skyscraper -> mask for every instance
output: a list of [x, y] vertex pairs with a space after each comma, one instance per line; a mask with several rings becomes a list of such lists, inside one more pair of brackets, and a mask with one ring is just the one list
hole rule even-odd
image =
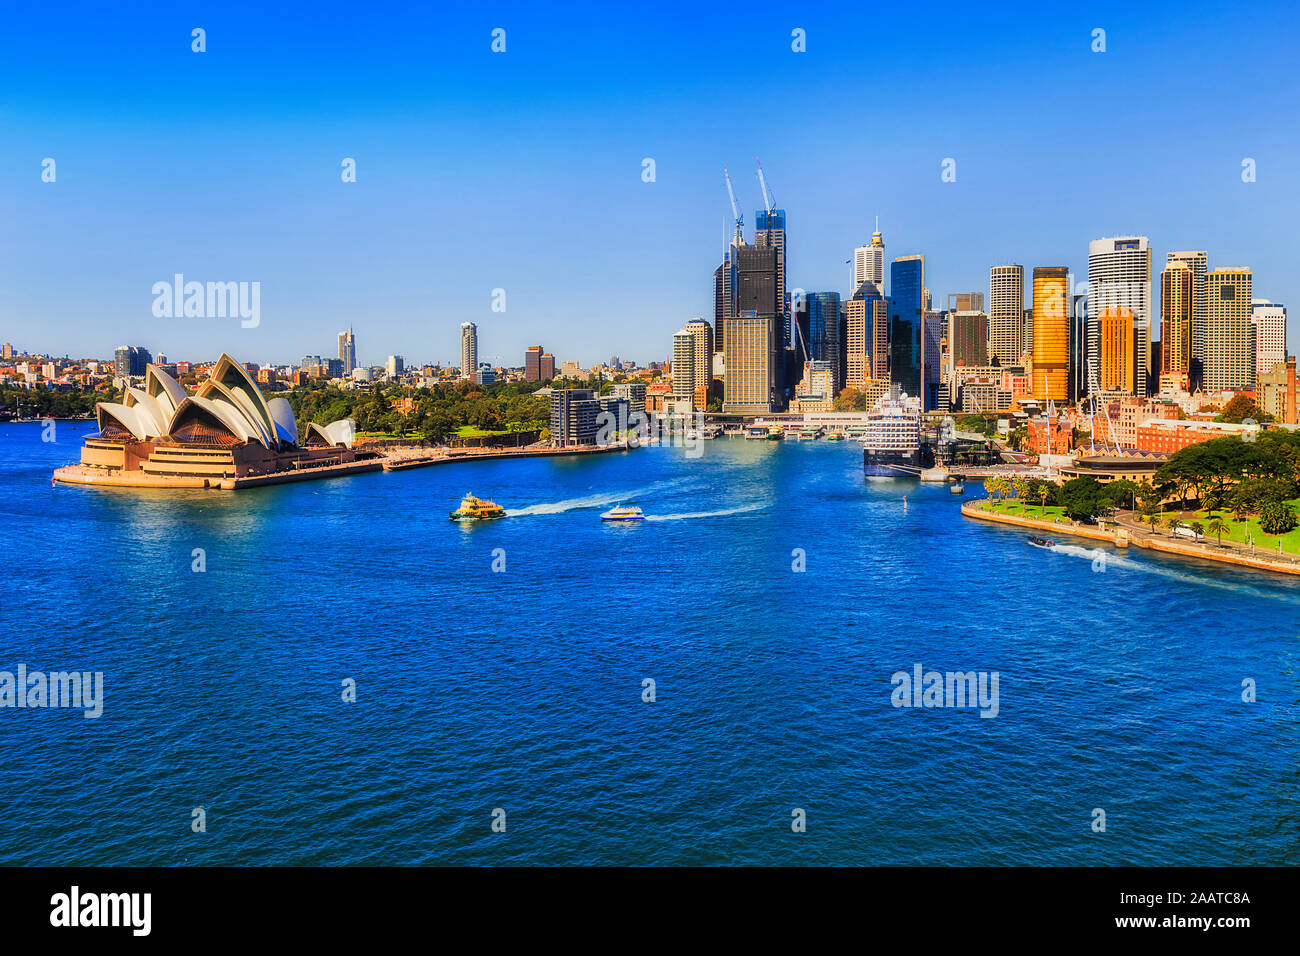
[[146, 375], [148, 364], [153, 360], [147, 348], [141, 347], [118, 346], [115, 351], [114, 373], [117, 378], [125, 378]]
[[790, 332], [788, 315], [786, 261], [786, 214], [784, 209], [760, 210], [756, 213], [755, 241], [756, 248], [773, 248], [776, 253], [775, 269], [776, 289], [776, 319], [775, 331], [779, 350], [783, 350], [790, 344]]
[[1089, 373], [1087, 357], [1087, 299], [1086, 292], [1072, 294], [1071, 302], [1070, 339], [1070, 391], [1071, 401], [1077, 402], [1089, 393]]
[[1023, 267], [1017, 264], [993, 266], [990, 271], [989, 357], [1003, 367], [1020, 365], [1022, 357], [1023, 307]]
[[1193, 355], [1193, 340], [1195, 297], [1195, 277], [1186, 261], [1169, 261], [1161, 274], [1161, 373], [1190, 374]]
[[752, 311], [765, 318], [776, 319], [780, 307], [777, 296], [778, 280], [777, 254], [774, 247], [762, 247], [743, 245], [735, 248], [737, 275], [734, 299], [736, 313]]
[[949, 350], [954, 367], [972, 366], [980, 367], [989, 365], [988, 354], [989, 324], [988, 315], [982, 311], [969, 310], [949, 311], [948, 328]]
[[890, 382], [900, 386], [909, 395], [922, 397], [922, 411], [927, 410], [922, 382], [924, 361], [923, 330], [925, 307], [925, 262], [923, 254], [897, 257], [891, 264], [889, 312], [890, 362]]
[[714, 348], [713, 329], [701, 316], [691, 319], [684, 328], [692, 336], [693, 346], [693, 370], [694, 390], [693, 394], [695, 408], [702, 411], [707, 409], [709, 391], [712, 381], [712, 369]]
[[1070, 325], [1068, 305], [1069, 287], [1069, 269], [1064, 266], [1034, 267], [1033, 274], [1032, 376], [1031, 385], [1033, 396], [1044, 404], [1050, 400], [1060, 403], [1068, 401], [1069, 376], [1069, 349]]
[[734, 297], [736, 278], [735, 243], [726, 250], [723, 261], [714, 272], [715, 318], [714, 322], [715, 350], [722, 353], [725, 343], [725, 330], [728, 318], [735, 314]]
[[[736, 382], [745, 398], [738, 403], [754, 410], [775, 411], [786, 344], [778, 339], [780, 318], [777, 300], [777, 249], [773, 246], [758, 247], [734, 242], [729, 253], [735, 265], [735, 282], [732, 299], [736, 313], [725, 318], [728, 326], [745, 318], [745, 339], [733, 352], [740, 365], [735, 371]], [[728, 406], [734, 405], [732, 351], [729, 340], [725, 346], [725, 399]], [[755, 352], [757, 345], [753, 338], [757, 328], [755, 320], [765, 325], [767, 337], [764, 347]], [[760, 401], [754, 390], [764, 383], [769, 395]]]
[[1134, 325], [1132, 313], [1126, 308], [1104, 309], [1098, 317], [1099, 348], [1098, 385], [1101, 391], [1134, 394], [1136, 379], [1136, 351], [1134, 341]]
[[695, 386], [695, 344], [694, 337], [688, 329], [684, 328], [673, 335], [672, 385], [671, 394], [674, 400], [683, 401], [693, 401]]
[[538, 345], [527, 347], [525, 358], [524, 375], [525, 381], [541, 381], [541, 357], [543, 353], [543, 346]]
[[1265, 299], [1257, 299], [1252, 302], [1252, 324], [1253, 328], [1256, 375], [1273, 372], [1275, 366], [1286, 364], [1286, 324], [1287, 314], [1285, 306]]
[[772, 318], [752, 311], [744, 311], [729, 319], [725, 348], [725, 386], [723, 411], [727, 413], [760, 414], [772, 411], [772, 398], [775, 391]]
[[1207, 251], [1175, 251], [1167, 254], [1166, 268], [1181, 264], [1186, 266], [1192, 274], [1192, 293], [1190, 358], [1188, 370], [1192, 387], [1199, 387], [1202, 382], [1205, 356], [1206, 326], [1208, 311], [1206, 276], [1208, 271]]
[[1089, 247], [1089, 281], [1088, 302], [1090, 326], [1090, 355], [1099, 359], [1100, 346], [1098, 318], [1104, 309], [1127, 309], [1133, 315], [1135, 359], [1135, 393], [1144, 397], [1148, 392], [1151, 375], [1151, 310], [1152, 255], [1147, 236], [1122, 236], [1091, 240]]
[[1251, 354], [1252, 275], [1248, 268], [1218, 268], [1207, 273], [1207, 315], [1205, 349], [1204, 386], [1207, 391], [1246, 390], [1254, 388], [1255, 370]]
[[942, 355], [947, 326], [948, 313], [934, 310], [927, 307], [924, 311], [922, 328], [923, 340], [923, 379], [924, 406], [927, 410], [937, 408], [939, 404], [939, 389], [943, 379]]
[[870, 244], [856, 248], [854, 254], [854, 295], [864, 282], [870, 281], [879, 289], [884, 290], [884, 245], [877, 218], [876, 227]]
[[338, 359], [342, 363], [344, 376], [350, 375], [356, 367], [356, 349], [354, 331], [350, 328], [338, 334]]
[[[840, 297], [838, 292], [813, 292], [802, 296], [807, 316], [807, 327], [804, 331], [808, 338], [807, 344], [808, 360], [830, 363], [831, 370], [838, 370], [840, 363], [839, 349], [840, 345]], [[842, 387], [842, 382], [835, 380], [835, 388]]]
[[885, 379], [888, 374], [888, 303], [882, 292], [883, 286], [872, 280], [864, 280], [844, 307], [845, 327], [844, 385], [859, 389], [867, 379]]
[[460, 366], [461, 378], [473, 380], [476, 373], [478, 364], [477, 353], [477, 334], [476, 325], [471, 322], [464, 322], [461, 326], [461, 353]]

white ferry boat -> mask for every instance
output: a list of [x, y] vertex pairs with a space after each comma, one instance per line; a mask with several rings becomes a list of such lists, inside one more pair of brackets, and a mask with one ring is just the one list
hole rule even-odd
[[641, 507], [620, 505], [608, 511], [603, 513], [600, 516], [603, 521], [641, 521], [646, 519]]

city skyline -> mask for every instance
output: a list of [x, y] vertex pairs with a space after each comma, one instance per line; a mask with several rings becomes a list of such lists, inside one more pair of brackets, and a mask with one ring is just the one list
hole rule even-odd
[[[1168, 8], [1156, 33], [1149, 16], [1103, 5], [1082, 21], [1063, 15], [1003, 22], [952, 13], [917, 37], [902, 12], [871, 12], [871, 23], [906, 36], [867, 68], [841, 33], [865, 16], [848, 8], [805, 15], [763, 6], [736, 22], [712, 15], [685, 33], [617, 17], [596, 27], [581, 16], [505, 8], [490, 21], [466, 12], [415, 15], [411, 31], [372, 22], [367, 29], [387, 42], [384, 56], [357, 53], [365, 79], [313, 58], [344, 47], [344, 28], [231, 12], [207, 16], [208, 51], [191, 53], [188, 21], [129, 13], [116, 21], [87, 13], [88, 29], [44, 43], [53, 27], [21, 12], [2, 49], [7, 132], [0, 154], [6, 182], [0, 250], [0, 338], [35, 351], [91, 357], [130, 341], [173, 355], [219, 355], [235, 335], [241, 354], [277, 364], [327, 350], [339, 328], [357, 329], [360, 364], [379, 366], [390, 353], [421, 361], [453, 359], [462, 321], [478, 325], [480, 358], [513, 367], [532, 341], [586, 367], [616, 350], [643, 362], [663, 358], [674, 328], [713, 311], [708, 271], [720, 261], [732, 219], [720, 167], [729, 164], [747, 229], [763, 207], [752, 156], [759, 155], [777, 208], [787, 211], [787, 287], [852, 295], [849, 261], [881, 222], [889, 259], [922, 254], [936, 303], [955, 291], [986, 290], [991, 265], [1065, 265], [1076, 278], [1087, 275], [1087, 242], [1101, 236], [1148, 235], [1158, 275], [1169, 251], [1208, 249], [1211, 267], [1248, 266], [1256, 296], [1291, 305], [1300, 287], [1290, 263], [1289, 227], [1298, 207], [1285, 160], [1298, 135], [1275, 106], [1296, 83], [1267, 37], [1227, 10]], [[219, 319], [156, 319], [150, 311], [152, 285], [179, 272], [200, 281], [261, 282], [262, 319], [254, 329]], [[744, 97], [730, 67], [702, 54], [723, 47], [766, 52], [770, 83], [761, 97]], [[887, 142], [844, 123], [844, 92], [871, 81]], [[1152, 125], [1154, 101], [1191, 83], [1200, 93], [1180, 128]], [[448, 37], [422, 72], [390, 65], [423, 42]], [[738, 135], [714, 128], [716, 98], [734, 98]], [[301, 79], [266, 70], [269, 49], [306, 69]], [[509, 33], [507, 53], [490, 53], [490, 31], [500, 22]], [[807, 53], [791, 51], [792, 28], [807, 31]], [[1091, 52], [1095, 24], [1106, 30], [1107, 52]], [[41, 182], [43, 158], [57, 160], [57, 181]], [[356, 183], [340, 181], [340, 162], [355, 159]], [[941, 181], [942, 162], [955, 159], [956, 182]], [[506, 312], [492, 312], [494, 289], [505, 289]], [[1242, 182], [1244, 159], [1255, 161], [1256, 181]], [[553, 216], [545, 196], [561, 197], [565, 215]], [[335, 98], [302, 91], [325, 80]], [[1099, 155], [1096, 142], [1123, 143], [1113, 155]], [[1229, 106], [1235, 123], [1225, 136], [1219, 116]], [[643, 182], [643, 160], [654, 159], [654, 182]], [[773, 111], [791, 124], [756, 121]]]

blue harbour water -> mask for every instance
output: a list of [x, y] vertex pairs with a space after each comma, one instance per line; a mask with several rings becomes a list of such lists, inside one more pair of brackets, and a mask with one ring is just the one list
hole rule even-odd
[[[51, 469], [75, 459], [87, 426], [60, 424], [57, 443], [42, 443], [37, 425], [0, 425], [4, 603], [0, 669], [102, 670], [107, 694], [99, 720], [68, 710], [0, 709], [0, 864], [1275, 864], [1299, 862], [1300, 580], [1110, 548], [1104, 573], [1094, 572], [1090, 542], [1037, 550], [1017, 530], [964, 520], [946, 487], [864, 479], [856, 443], [709, 441], [697, 460], [667, 446], [591, 458], [467, 463], [228, 493], [51, 487]], [[999, 711], [893, 708], [892, 673], [924, 669], [999, 672]], [[466, 491], [496, 500], [515, 513], [506, 520], [467, 527], [446, 519]], [[601, 524], [600, 510], [633, 502], [657, 519], [634, 525]], [[205, 807], [208, 833], [191, 833], [191, 810]], [[1257, 681], [1258, 702], [1241, 702], [1244, 678]], [[1094, 807], [1107, 811], [1106, 833], [1091, 831]], [[806, 810], [807, 832], [792, 832], [792, 809]], [[356, 680], [357, 703], [342, 702], [343, 679]], [[493, 809], [507, 811], [506, 833], [491, 831]], [[194, 548], [206, 551], [206, 573], [191, 571]], [[656, 681], [657, 701], [642, 702], [643, 679]]]

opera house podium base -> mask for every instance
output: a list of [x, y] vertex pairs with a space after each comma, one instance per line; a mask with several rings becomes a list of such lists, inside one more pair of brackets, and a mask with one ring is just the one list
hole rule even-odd
[[53, 474], [53, 480], [60, 483], [135, 488], [234, 490], [251, 487], [345, 476], [382, 470], [382, 459], [374, 458], [310, 466], [266, 474], [249, 474], [237, 477], [216, 475], [154, 474], [141, 470], [122, 470], [77, 464], [59, 468]]

